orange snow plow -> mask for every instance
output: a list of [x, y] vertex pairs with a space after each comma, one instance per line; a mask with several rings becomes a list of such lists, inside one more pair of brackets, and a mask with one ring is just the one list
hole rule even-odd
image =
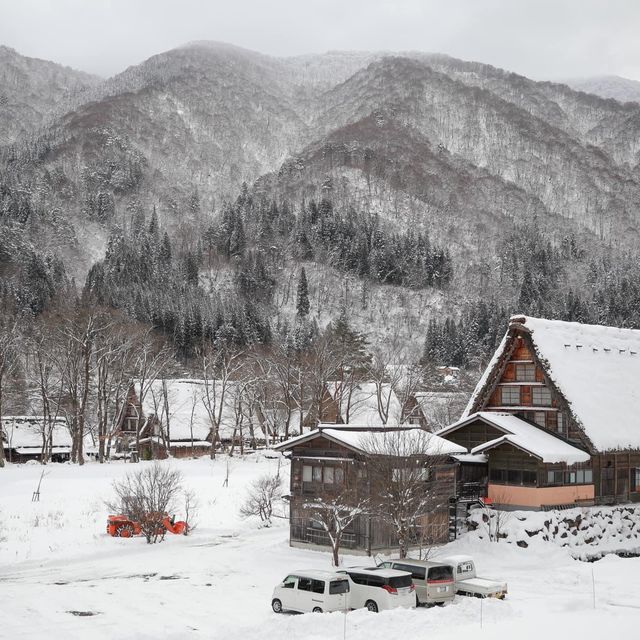
[[[107, 533], [113, 537], [122, 537], [127, 538], [142, 534], [142, 528], [141, 524], [123, 515], [109, 515], [107, 523]], [[162, 517], [161, 529], [156, 534], [160, 535], [166, 531], [176, 535], [183, 534], [187, 528], [187, 523], [184, 521], [176, 521], [166, 513]]]

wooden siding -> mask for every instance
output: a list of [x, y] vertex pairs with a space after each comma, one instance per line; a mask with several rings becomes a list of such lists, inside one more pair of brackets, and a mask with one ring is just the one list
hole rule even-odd
[[[304, 505], [316, 499], [330, 498], [345, 490], [353, 490], [357, 496], [366, 497], [376, 490], [374, 481], [368, 473], [366, 457], [358, 454], [345, 446], [334, 442], [323, 436], [317, 436], [311, 440], [298, 444], [291, 449], [290, 501], [290, 539], [292, 544], [312, 544], [328, 546], [329, 541], [325, 533], [312, 522]], [[416, 535], [415, 545], [421, 540], [429, 544], [443, 543], [448, 540], [448, 500], [455, 492], [457, 463], [445, 460], [434, 467], [431, 488], [435, 487], [437, 507], [421, 519], [420, 531]], [[373, 551], [389, 549], [397, 546], [398, 541], [393, 528], [379, 517], [363, 516], [356, 520], [346, 532], [343, 542], [344, 549], [362, 550], [369, 554]], [[303, 466], [312, 467], [312, 481], [304, 482]], [[333, 482], [325, 482], [325, 468], [333, 468]], [[342, 483], [336, 482], [335, 469], [342, 469]], [[313, 467], [320, 470], [314, 478]]]
[[460, 428], [445, 437], [449, 440], [470, 450], [478, 446], [503, 435], [505, 433], [488, 425], [480, 419]]

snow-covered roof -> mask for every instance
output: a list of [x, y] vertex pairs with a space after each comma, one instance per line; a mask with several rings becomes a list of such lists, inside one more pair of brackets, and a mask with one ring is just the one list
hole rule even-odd
[[[640, 330], [626, 329], [518, 316], [513, 316], [512, 325], [524, 327], [530, 334], [534, 348], [548, 376], [570, 405], [574, 415], [595, 447], [601, 451], [622, 448], [640, 448]], [[487, 381], [489, 374], [507, 343], [507, 333], [479, 383], [464, 415], [472, 411], [475, 398]]]
[[[0, 422], [3, 439], [7, 448], [41, 448], [43, 444], [43, 432], [48, 431], [48, 424], [45, 430], [45, 418], [41, 416], [4, 416]], [[65, 419], [60, 417], [53, 421], [50, 444], [55, 447], [62, 447], [69, 448], [72, 444], [72, 439]]]
[[[217, 420], [221, 397], [223, 399], [219, 433], [221, 438], [231, 438], [237, 422], [235, 408], [237, 382], [228, 382], [223, 394], [222, 381], [207, 381], [195, 379], [157, 379], [150, 384], [142, 403], [142, 411], [147, 418], [153, 415], [157, 417], [166, 433], [168, 422], [171, 442], [178, 440], [193, 440], [204, 441], [209, 435], [212, 425], [208, 407], [212, 408]], [[168, 410], [168, 420], [165, 408], [164, 393], [166, 387]], [[139, 393], [139, 382], [134, 381], [136, 393]], [[210, 402], [207, 401], [207, 388], [209, 393]]]
[[[361, 426], [367, 428], [377, 428], [397, 426], [403, 423], [402, 405], [391, 385], [387, 383], [380, 384], [378, 393], [378, 385], [373, 382], [364, 382], [356, 385], [351, 389], [348, 385], [337, 382], [328, 382], [327, 389], [338, 405], [341, 417], [344, 423]], [[386, 414], [386, 423], [382, 420]]]
[[450, 424], [459, 417], [461, 410], [468, 399], [468, 392], [452, 390], [444, 391], [430, 391], [416, 392], [414, 395], [419, 407], [427, 422], [429, 428], [436, 430]]
[[481, 453], [477, 454], [465, 453], [460, 454], [454, 454], [452, 457], [459, 461], [459, 462], [477, 464], [485, 464], [489, 461], [486, 455]]
[[479, 412], [460, 420], [456, 423], [439, 431], [437, 435], [444, 436], [478, 419], [482, 420], [501, 431], [503, 435], [473, 448], [470, 453], [475, 455], [482, 453], [503, 444], [510, 444], [538, 458], [544, 463], [565, 463], [569, 465], [590, 460], [590, 454], [572, 445], [548, 431], [535, 425], [523, 420], [512, 414], [492, 412]]
[[368, 430], [344, 427], [322, 426], [305, 434], [297, 436], [273, 447], [276, 450], [280, 451], [289, 449], [296, 445], [318, 437], [323, 436], [337, 443], [342, 444], [360, 453], [380, 453], [386, 450], [397, 451], [398, 433], [403, 440], [402, 448], [409, 452], [417, 451], [417, 447], [411, 447], [421, 443], [420, 452], [426, 455], [448, 455], [462, 453], [467, 453], [465, 448], [434, 434], [415, 428], [408, 428], [391, 430], [373, 429]]
[[298, 570], [289, 573], [289, 575], [292, 575], [322, 580], [345, 579], [344, 573], [339, 573], [335, 571], [320, 570], [312, 569], [304, 569]]

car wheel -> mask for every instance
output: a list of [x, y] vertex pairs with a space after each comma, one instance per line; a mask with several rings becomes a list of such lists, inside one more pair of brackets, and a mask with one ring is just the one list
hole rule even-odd
[[419, 607], [420, 605], [420, 601], [417, 594], [416, 595], [416, 607]]
[[378, 612], [378, 607], [375, 601], [370, 600], [365, 603], [365, 605], [366, 609], [371, 612]]
[[279, 599], [276, 599], [272, 600], [272, 608], [275, 613], [282, 613], [283, 610], [281, 601]]
[[314, 612], [312, 613], [322, 613], [322, 609], [319, 607], [314, 607], [312, 611]]

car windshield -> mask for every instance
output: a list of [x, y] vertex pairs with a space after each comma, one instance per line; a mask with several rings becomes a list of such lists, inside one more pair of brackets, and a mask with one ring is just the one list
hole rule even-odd
[[329, 594], [338, 594], [347, 593], [349, 590], [349, 585], [348, 580], [337, 580], [335, 581], [330, 581]]
[[406, 575], [404, 576], [398, 576], [389, 578], [388, 582], [389, 586], [397, 589], [411, 586], [412, 582], [411, 575]]
[[440, 565], [442, 566], [431, 567], [428, 572], [428, 580], [440, 581], [443, 580], [453, 580], [453, 571], [451, 567], [444, 565]]

